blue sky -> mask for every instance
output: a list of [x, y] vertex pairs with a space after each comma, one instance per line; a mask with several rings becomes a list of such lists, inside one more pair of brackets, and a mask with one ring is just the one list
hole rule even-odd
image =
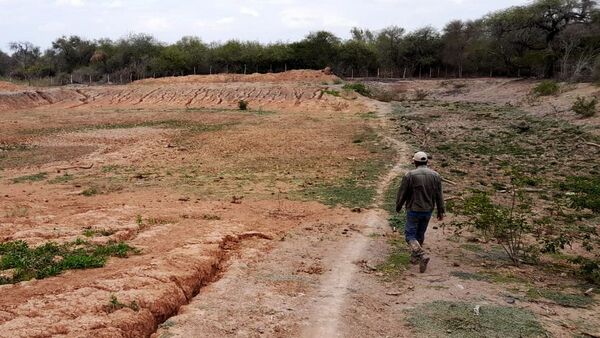
[[229, 40], [233, 38], [265, 42], [278, 41], [294, 41], [300, 39], [309, 32], [322, 29], [330, 31], [343, 38], [348, 38], [350, 27], [357, 26], [376, 30], [391, 25], [398, 25], [409, 30], [427, 25], [441, 28], [448, 20], [477, 18], [486, 13], [511, 6], [525, 4], [528, 0], [347, 0], [340, 1], [314, 0], [230, 0], [211, 1], [175, 0], [15, 0], [0, 0], [0, 50], [7, 51], [9, 41], [29, 41], [44, 48], [48, 47], [54, 39], [62, 35], [77, 35], [91, 39], [106, 37], [116, 39], [131, 33], [143, 32], [152, 34], [160, 40], [166, 42], [173, 42], [186, 35], [195, 35], [208, 42]]

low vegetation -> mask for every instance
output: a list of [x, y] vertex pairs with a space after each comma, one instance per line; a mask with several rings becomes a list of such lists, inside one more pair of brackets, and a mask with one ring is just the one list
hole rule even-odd
[[579, 96], [573, 104], [572, 109], [575, 113], [583, 117], [591, 117], [595, 115], [597, 111], [597, 104], [598, 100], [594, 97], [588, 100], [584, 97]]
[[41, 181], [47, 179], [48, 175], [46, 172], [41, 172], [35, 174], [23, 176], [12, 179], [13, 183], [36, 182]]
[[[437, 301], [424, 304], [408, 311], [408, 322], [418, 336], [429, 337], [453, 337], [468, 338], [491, 337], [548, 337], [546, 332], [531, 312], [514, 307], [507, 307], [461, 302]], [[477, 313], [474, 309], [479, 305]]]
[[109, 257], [127, 257], [131, 254], [138, 253], [138, 250], [123, 242], [114, 242], [104, 245], [92, 244], [81, 239], [73, 242], [62, 244], [51, 242], [35, 247], [30, 247], [25, 241], [17, 241], [0, 243], [0, 284], [16, 283], [33, 279], [41, 279], [57, 275], [66, 270], [96, 268], [103, 267]]
[[533, 94], [537, 96], [549, 96], [558, 94], [559, 90], [560, 90], [560, 86], [557, 82], [550, 80], [545, 80], [536, 85], [532, 90]]
[[238, 102], [238, 106], [239, 110], [240, 110], [244, 111], [248, 109], [248, 102], [244, 100], [241, 100]]
[[358, 83], [353, 83], [345, 84], [341, 89], [354, 91], [357, 93], [364, 96], [370, 96], [370, 92], [368, 88], [365, 84], [356, 82]]

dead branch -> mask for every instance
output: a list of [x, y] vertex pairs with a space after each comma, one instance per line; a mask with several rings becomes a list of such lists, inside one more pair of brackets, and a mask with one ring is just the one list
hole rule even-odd
[[464, 201], [464, 198], [460, 196], [454, 196], [446, 198], [443, 200], [445, 201], [458, 200]]

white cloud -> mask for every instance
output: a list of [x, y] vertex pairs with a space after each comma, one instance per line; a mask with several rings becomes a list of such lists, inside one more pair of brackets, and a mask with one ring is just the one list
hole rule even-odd
[[209, 29], [213, 29], [214, 30], [223, 28], [235, 22], [235, 18], [233, 17], [225, 17], [215, 20], [199, 20], [195, 22], [195, 26], [199, 28]]
[[85, 5], [85, 1], [83, 0], [57, 0], [56, 3], [57, 5], [64, 6], [82, 7]]
[[110, 1], [104, 1], [102, 4], [103, 7], [110, 8], [122, 8], [124, 5], [122, 1], [118, 0], [112, 0]]
[[255, 17], [257, 17], [260, 15], [258, 11], [247, 7], [241, 7], [240, 9], [240, 13], [243, 14]]
[[346, 28], [356, 26], [358, 25], [356, 21], [334, 14], [330, 11], [322, 9], [310, 8], [303, 8], [300, 7], [296, 8], [290, 8], [283, 10], [280, 14], [282, 23], [286, 26], [290, 28], [316, 29], [321, 28]]
[[160, 17], [146, 17], [141, 19], [140, 19], [137, 25], [137, 29], [142, 31], [149, 32], [159, 32], [163, 31], [168, 30], [171, 26], [169, 22], [166, 18]]

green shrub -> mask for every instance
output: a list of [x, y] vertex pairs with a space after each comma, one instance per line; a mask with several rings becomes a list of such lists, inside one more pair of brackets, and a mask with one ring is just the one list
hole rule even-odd
[[539, 96], [546, 96], [555, 95], [559, 92], [560, 88], [559, 84], [556, 82], [552, 80], [546, 80], [541, 82], [533, 88], [533, 91], [534, 95]]
[[17, 241], [0, 243], [0, 270], [15, 269], [12, 277], [0, 277], [0, 284], [16, 283], [34, 278], [41, 279], [60, 274], [63, 270], [96, 268], [104, 266], [108, 257], [114, 256], [121, 257], [126, 257], [131, 253], [138, 253], [138, 250], [125, 243], [110, 243], [106, 245], [95, 245], [82, 240], [78, 240], [70, 243], [62, 244], [51, 242], [32, 248], [25, 241]]
[[41, 181], [46, 179], [48, 175], [47, 174], [46, 172], [40, 172], [40, 173], [24, 176], [19, 177], [12, 179], [13, 183], [36, 182]]
[[240, 100], [238, 103], [239, 110], [243, 110], [243, 111], [247, 110], [248, 106], [248, 102], [244, 100]]
[[582, 209], [586, 208], [591, 210], [595, 213], [600, 213], [600, 177], [569, 176], [564, 182], [559, 184], [559, 188], [563, 191], [575, 193], [575, 195], [569, 196], [572, 205], [571, 206], [577, 209]]
[[579, 115], [586, 117], [591, 117], [595, 115], [597, 110], [596, 108], [597, 102], [597, 98], [592, 98], [588, 100], [584, 97], [578, 96], [576, 100], [572, 106], [572, 110]]
[[588, 281], [597, 285], [600, 285], [600, 259], [591, 259], [580, 256], [574, 259], [573, 258], [573, 263], [578, 264], [580, 268], [579, 273], [582, 277]]
[[418, 101], [422, 101], [426, 99], [429, 95], [430, 94], [426, 91], [421, 89], [417, 89], [415, 92], [415, 100]]
[[331, 95], [337, 97], [341, 96], [340, 95], [339, 91], [331, 89], [324, 89], [321, 91], [325, 94]]
[[353, 83], [351, 84], [347, 84], [342, 87], [345, 90], [352, 90], [363, 96], [369, 96], [370, 92], [366, 85], [365, 85], [361, 83]]

